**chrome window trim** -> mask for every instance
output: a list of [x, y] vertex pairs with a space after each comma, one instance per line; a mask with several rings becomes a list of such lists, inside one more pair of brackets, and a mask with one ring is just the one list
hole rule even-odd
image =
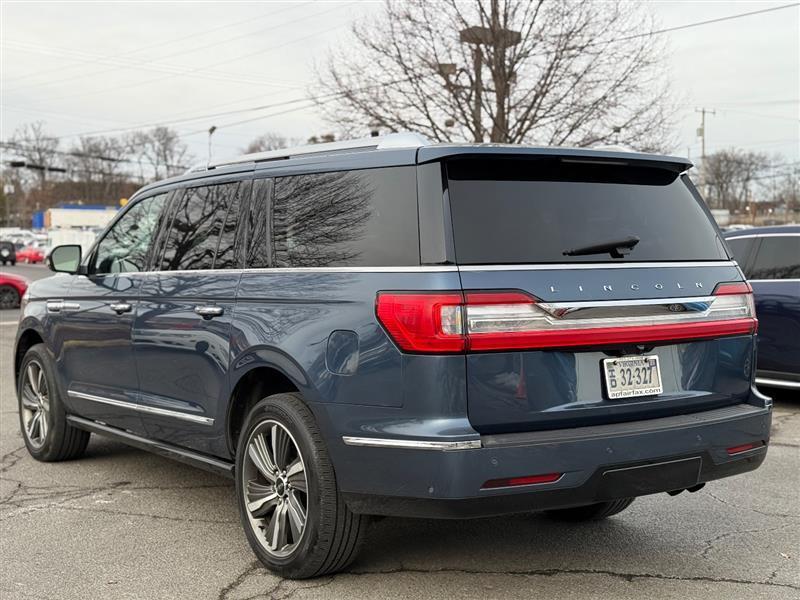
[[787, 232], [785, 233], [773, 233], [751, 234], [743, 235], [727, 236], [723, 236], [726, 241], [737, 239], [759, 238], [770, 237], [796, 237], [800, 236], [800, 233]]
[[786, 279], [749, 279], [748, 281], [752, 283], [780, 282], [800, 283], [800, 278], [788, 278]]
[[214, 424], [214, 419], [197, 415], [193, 415], [181, 412], [139, 404], [71, 390], [68, 390], [68, 395], [73, 398], [82, 399], [139, 412], [168, 417], [184, 420], [204, 425], [211, 426]]
[[167, 270], [155, 271], [124, 272], [113, 274], [119, 276], [171, 275], [190, 274], [230, 274], [255, 273], [350, 273], [358, 272], [371, 273], [391, 273], [442, 272], [458, 272], [458, 267], [454, 265], [420, 265], [416, 266], [394, 266], [372, 267], [286, 267], [230, 269]]
[[508, 271], [531, 270], [581, 270], [594, 269], [649, 268], [707, 267], [711, 266], [738, 267], [737, 261], [704, 261], [690, 262], [671, 262], [611, 263], [571, 263], [526, 264], [482, 265], [420, 265], [398, 266], [326, 267], [279, 267], [223, 269], [171, 270], [124, 272], [110, 274], [124, 277], [131, 277], [151, 275], [209, 274], [278, 273], [427, 273], [469, 271]]
[[756, 377], [755, 381], [757, 385], [761, 385], [788, 389], [800, 389], [800, 382], [772, 378], [760, 377]]
[[349, 436], [343, 436], [342, 439], [345, 444], [351, 446], [424, 450], [449, 451], [479, 449], [483, 446], [480, 440], [446, 441], [411, 440], [388, 438], [369, 438]]
[[467, 272], [482, 271], [551, 270], [574, 270], [607, 269], [664, 268], [695, 267], [707, 267], [714, 266], [735, 267], [739, 265], [734, 261], [685, 261], [683, 262], [655, 262], [623, 263], [563, 263], [529, 264], [481, 265], [460, 265], [458, 270]]

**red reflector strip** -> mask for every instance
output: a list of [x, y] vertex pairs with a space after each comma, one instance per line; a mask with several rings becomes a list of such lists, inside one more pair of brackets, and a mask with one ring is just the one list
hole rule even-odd
[[630, 326], [595, 328], [493, 333], [472, 333], [468, 336], [469, 350], [474, 351], [503, 350], [517, 350], [531, 348], [553, 348], [628, 343], [643, 343], [687, 339], [697, 339], [739, 335], [753, 335], [757, 321], [752, 318], [743, 318], [717, 321], [636, 326]]
[[744, 444], [728, 448], [726, 451], [728, 455], [734, 455], [746, 452], [750, 450], [762, 447], [764, 444], [763, 440], [758, 442]]
[[550, 473], [546, 474], [498, 479], [489, 480], [482, 485], [481, 489], [489, 489], [520, 486], [553, 483], [557, 481], [562, 477], [563, 473]]

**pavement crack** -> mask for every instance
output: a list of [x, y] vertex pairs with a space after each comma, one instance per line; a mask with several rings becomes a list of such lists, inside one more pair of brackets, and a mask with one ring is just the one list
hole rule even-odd
[[22, 459], [23, 455], [22, 451], [27, 450], [26, 446], [22, 446], [4, 454], [0, 459], [0, 473], [4, 473], [12, 468]]
[[775, 582], [768, 579], [763, 581], [722, 577], [702, 576], [683, 576], [652, 573], [630, 573], [599, 569], [544, 569], [496, 571], [492, 570], [479, 570], [452, 568], [430, 569], [404, 568], [372, 571], [353, 571], [339, 574], [335, 577], [351, 576], [388, 575], [402, 573], [435, 574], [440, 573], [459, 573], [479, 575], [545, 576], [572, 575], [595, 575], [615, 577], [630, 582], [639, 579], [652, 579], [670, 581], [676, 581], [726, 583], [744, 585], [763, 585], [800, 590], [800, 585]]
[[754, 512], [765, 516], [772, 517], [786, 518], [795, 519], [800, 518], [800, 514], [782, 513], [764, 511], [756, 508], [744, 506], [730, 502], [722, 498], [707, 490], [704, 490], [700, 492], [703, 496], [707, 496], [722, 504], [737, 510], [748, 511]]
[[[259, 560], [254, 561], [241, 573], [231, 582], [219, 590], [217, 600], [227, 600], [232, 592], [233, 592], [251, 575], [263, 567], [263, 566]], [[283, 580], [280, 580], [274, 589], [276, 589], [281, 584]]]
[[701, 551], [700, 556], [704, 559], [708, 559], [708, 555], [717, 543], [726, 538], [737, 535], [742, 535], [756, 533], [767, 533], [785, 529], [785, 525], [768, 528], [760, 528], [744, 530], [736, 530], [720, 534], [704, 542], [705, 548]]
[[200, 523], [211, 524], [221, 524], [228, 525], [237, 523], [237, 520], [226, 520], [206, 519], [190, 517], [177, 517], [166, 515], [161, 515], [146, 513], [108, 509], [92, 507], [70, 506], [59, 506], [58, 508], [64, 510], [69, 510], [81, 512], [100, 513], [123, 516], [147, 518], [180, 522]]

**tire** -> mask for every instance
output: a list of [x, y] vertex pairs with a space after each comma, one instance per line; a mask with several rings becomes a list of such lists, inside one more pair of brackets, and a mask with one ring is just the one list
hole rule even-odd
[[[277, 575], [293, 579], [316, 577], [342, 570], [354, 560], [364, 540], [369, 522], [368, 517], [351, 513], [338, 490], [334, 471], [324, 441], [313, 416], [298, 393], [283, 393], [270, 396], [257, 403], [248, 415], [237, 449], [236, 464], [236, 486], [241, 522], [253, 551], [265, 566]], [[298, 508], [305, 508], [305, 520], [300, 529], [298, 515], [302, 514]], [[282, 528], [273, 527], [282, 522]]]
[[9, 285], [0, 285], [0, 309], [10, 309], [18, 307], [20, 304], [20, 295], [16, 288]]
[[629, 507], [633, 503], [634, 498], [623, 499], [570, 508], [546, 511], [546, 514], [552, 518], [558, 520], [571, 522], [592, 521], [601, 520], [619, 513]]
[[[23, 359], [17, 384], [20, 425], [26, 447], [33, 458], [45, 462], [53, 462], [79, 458], [85, 452], [91, 433], [76, 428], [68, 424], [63, 404], [58, 391], [52, 359], [43, 344], [36, 344], [28, 350]], [[38, 424], [33, 423], [38, 416]]]

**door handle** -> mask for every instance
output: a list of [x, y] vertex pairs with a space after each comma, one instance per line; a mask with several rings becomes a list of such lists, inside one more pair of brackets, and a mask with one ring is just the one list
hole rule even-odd
[[46, 309], [48, 313], [58, 313], [62, 311], [75, 311], [80, 310], [80, 304], [75, 302], [66, 302], [62, 300], [56, 300], [52, 301], [46, 301]]
[[208, 320], [215, 317], [220, 316], [224, 313], [223, 307], [214, 305], [206, 305], [202, 306], [195, 306], [194, 311], [197, 314]]
[[113, 303], [108, 306], [119, 315], [132, 311], [132, 304], [124, 302], [118, 303]]

